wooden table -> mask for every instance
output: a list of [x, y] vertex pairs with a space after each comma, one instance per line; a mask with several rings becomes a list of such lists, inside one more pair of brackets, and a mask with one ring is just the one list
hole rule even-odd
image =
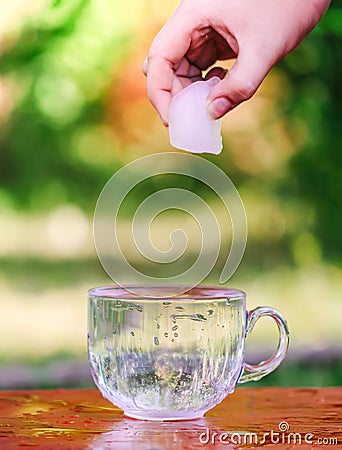
[[168, 422], [152, 422], [136, 420], [125, 417], [121, 411], [102, 398], [96, 389], [21, 391], [0, 392], [0, 449], [32, 448], [37, 449], [79, 449], [152, 450], [228, 449], [249, 448], [264, 446], [268, 449], [315, 448], [333, 449], [342, 448], [342, 388], [309, 389], [305, 388], [239, 388], [203, 418], [190, 421]]

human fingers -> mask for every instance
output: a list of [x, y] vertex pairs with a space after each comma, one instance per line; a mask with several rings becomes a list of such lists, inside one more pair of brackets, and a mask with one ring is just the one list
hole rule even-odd
[[263, 55], [257, 56], [257, 50], [249, 52], [245, 51], [240, 52], [236, 61], [229, 73], [227, 77], [214, 86], [208, 97], [208, 109], [210, 114], [214, 119], [218, 119], [234, 108], [254, 95], [264, 78], [276, 61], [271, 58], [267, 55]]
[[193, 42], [186, 56], [190, 63], [204, 70], [213, 65], [218, 60], [226, 60], [238, 57], [225, 38], [216, 31], [210, 27], [205, 27], [202, 31], [202, 39], [198, 39], [197, 45], [193, 45]]
[[169, 106], [171, 101], [173, 85], [175, 77], [174, 72], [175, 68], [179, 65], [190, 46], [192, 25], [189, 21], [188, 16], [182, 17], [173, 16], [162, 29], [158, 34], [152, 44], [148, 56], [148, 60], [145, 66], [147, 77], [147, 90], [150, 101], [157, 111], [164, 124], [167, 125], [167, 115]]
[[208, 80], [211, 78], [215, 77], [219, 77], [221, 80], [227, 75], [228, 71], [228, 70], [221, 67], [214, 67], [205, 75], [204, 80]]

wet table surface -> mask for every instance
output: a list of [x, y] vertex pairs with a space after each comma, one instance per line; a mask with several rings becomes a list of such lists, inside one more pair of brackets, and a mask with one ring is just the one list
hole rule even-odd
[[207, 413], [204, 418], [189, 421], [167, 422], [153, 422], [136, 420], [125, 417], [121, 411], [102, 397], [97, 389], [87, 389], [24, 391], [8, 391], [0, 392], [0, 449], [14, 448], [69, 449], [88, 448], [99, 450], [108, 448], [116, 450], [158, 450], [229, 449], [262, 447], [279, 449], [306, 448], [342, 449], [342, 388], [239, 388], [219, 405]]

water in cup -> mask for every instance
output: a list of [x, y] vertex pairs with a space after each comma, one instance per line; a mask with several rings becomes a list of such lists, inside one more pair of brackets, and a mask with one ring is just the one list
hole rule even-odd
[[[118, 287], [105, 287], [91, 290], [89, 294], [88, 313], [89, 326], [88, 337], [88, 353], [93, 378], [103, 395], [113, 403], [123, 409], [127, 416], [151, 420], [176, 420], [197, 418], [222, 401], [235, 387], [237, 383], [260, 378], [275, 369], [285, 356], [288, 342], [288, 334], [285, 321], [277, 311], [271, 308], [258, 308], [247, 315], [245, 303], [245, 294], [240, 290], [212, 288], [194, 288], [188, 292], [170, 296], [170, 287], [157, 287], [158, 295], [150, 297], [145, 294], [130, 293]], [[265, 314], [274, 318], [279, 328], [280, 338], [277, 351], [273, 358], [257, 366], [248, 365], [244, 361], [245, 338], [249, 323], [252, 328], [257, 319]]]

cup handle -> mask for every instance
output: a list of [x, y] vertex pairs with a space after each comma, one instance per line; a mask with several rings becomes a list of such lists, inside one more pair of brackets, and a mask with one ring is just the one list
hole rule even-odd
[[280, 312], [273, 308], [269, 307], [258, 307], [253, 310], [249, 311], [247, 318], [246, 336], [252, 331], [258, 319], [265, 316], [273, 318], [278, 326], [279, 334], [279, 339], [277, 348], [272, 357], [255, 365], [251, 365], [245, 362], [243, 364], [242, 372], [237, 384], [239, 384], [251, 381], [257, 381], [275, 370], [281, 363], [284, 359], [286, 355], [289, 343], [289, 332], [287, 322]]

